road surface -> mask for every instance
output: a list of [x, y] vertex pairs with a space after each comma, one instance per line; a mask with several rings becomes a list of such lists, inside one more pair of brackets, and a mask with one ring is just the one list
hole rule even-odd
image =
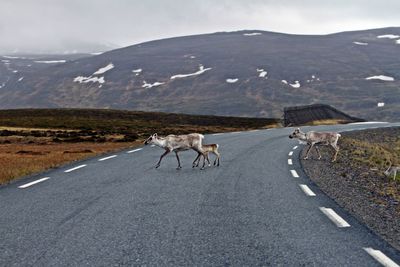
[[[301, 148], [297, 141], [287, 138], [293, 128], [206, 135], [205, 143], [219, 142], [222, 159], [220, 167], [210, 167], [202, 171], [190, 167], [196, 153], [191, 151], [180, 153], [183, 170], [176, 170], [177, 162], [173, 153], [165, 157], [159, 169], [153, 169], [163, 151], [159, 148], [147, 146], [142, 148], [123, 151], [79, 162], [24, 179], [0, 188], [0, 266], [118, 266], [122, 265], [173, 266], [278, 266], [379, 266], [400, 263], [400, 254], [320, 191], [304, 174], [299, 166], [298, 155]], [[318, 130], [334, 129], [343, 130], [400, 125], [394, 124], [377, 123], [314, 127]]]

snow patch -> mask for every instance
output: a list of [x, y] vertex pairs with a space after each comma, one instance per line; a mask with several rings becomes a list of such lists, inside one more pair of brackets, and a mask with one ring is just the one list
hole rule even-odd
[[376, 37], [379, 38], [385, 38], [392, 39], [396, 39], [400, 37], [399, 35], [387, 34], [383, 35], [380, 35]]
[[39, 60], [40, 61], [33, 61], [36, 63], [53, 64], [58, 63], [64, 63], [67, 61], [65, 60], [49, 60], [45, 61]]
[[255, 32], [251, 33], [245, 33], [242, 35], [247, 36], [253, 36], [262, 35], [262, 33], [258, 32]]
[[192, 76], [196, 76], [202, 74], [207, 71], [213, 69], [211, 68], [205, 68], [203, 67], [205, 66], [201, 65], [200, 64], [199, 69], [197, 72], [186, 74], [180, 74], [174, 75], [170, 77], [171, 81], [172, 79], [183, 78]]
[[74, 82], [85, 83], [93, 82], [93, 83], [97, 82], [101, 84], [105, 83], [104, 76], [100, 77], [101, 78], [97, 77], [93, 77], [91, 76], [87, 77], [81, 76], [79, 76], [74, 78]]
[[24, 78], [25, 77], [22, 77], [18, 79], [18, 82], [22, 81]]
[[355, 41], [354, 43], [353, 41], [354, 44], [364, 46], [368, 45], [368, 43], [360, 42]]
[[164, 84], [163, 82], [156, 82], [152, 84], [150, 84], [145, 81], [143, 81], [143, 83], [142, 87], [145, 88], [150, 88], [158, 86]]
[[377, 102], [377, 107], [384, 107], [385, 105], [385, 103], [383, 102], [379, 102], [378, 104]]
[[97, 75], [102, 74], [114, 68], [114, 64], [110, 63], [108, 65], [104, 67], [99, 69], [95, 72], [94, 71], [93, 75]]
[[263, 69], [258, 69], [257, 67], [257, 72], [259, 72], [259, 77], [264, 78], [267, 76], [267, 71], [266, 71]]
[[18, 70], [14, 70], [11, 72], [15, 73], [18, 73]]
[[6, 55], [2, 56], [2, 57], [10, 59], [18, 59], [21, 57], [11, 56], [7, 56]]
[[287, 85], [288, 84], [287, 80], [281, 80], [281, 82]]
[[394, 81], [394, 78], [389, 76], [381, 75], [376, 75], [378, 76], [373, 76], [365, 78], [367, 80], [375, 80], [390, 81]]
[[295, 88], [300, 88], [301, 86], [300, 82], [299, 81], [295, 81], [296, 82], [292, 84], [288, 84], [292, 87]]
[[89, 54], [93, 55], [99, 55], [104, 53], [102, 52], [93, 52]]
[[142, 72], [142, 69], [140, 68], [138, 69], [132, 70], [133, 74], [134, 72], [136, 77], [137, 76]]
[[236, 78], [229, 78], [225, 80], [227, 81], [225, 82], [230, 83], [235, 83], [240, 79]]

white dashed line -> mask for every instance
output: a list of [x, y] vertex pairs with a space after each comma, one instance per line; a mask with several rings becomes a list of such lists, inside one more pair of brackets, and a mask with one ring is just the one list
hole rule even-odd
[[76, 167], [69, 169], [63, 172], [68, 173], [75, 170], [88, 166], [85, 164], [84, 165], [80, 165]]
[[29, 187], [33, 185], [44, 181], [50, 179], [50, 177], [46, 177], [39, 179], [29, 183], [22, 185], [17, 188], [19, 188], [23, 189]]
[[133, 153], [141, 150], [144, 148], [139, 148], [137, 149], [132, 150], [130, 151], [125, 152], [127, 153]]
[[307, 185], [303, 184], [299, 184], [300, 187], [306, 195], [311, 196], [316, 196], [316, 195]]
[[292, 159], [288, 159], [288, 165], [293, 165]]
[[292, 156], [293, 155], [293, 151], [290, 151], [288, 155], [288, 156]]
[[383, 253], [379, 250], [377, 250], [370, 248], [363, 248], [365, 251], [377, 261], [381, 264], [386, 267], [400, 267], [398, 264], [397, 264]]
[[298, 178], [299, 178], [299, 176], [297, 172], [295, 171], [297, 170], [290, 170], [291, 173], [293, 177]]
[[117, 157], [117, 155], [111, 155], [113, 156], [109, 156], [104, 158], [99, 159], [98, 161], [103, 161], [113, 158]]
[[214, 133], [216, 134], [211, 134], [214, 136], [222, 135], [224, 133]]
[[350, 224], [349, 224], [333, 210], [330, 208], [320, 207], [320, 210], [333, 222], [336, 226], [341, 228], [346, 227], [350, 227]]
[[294, 145], [293, 150], [295, 150], [299, 147], [297, 146], [295, 146]]

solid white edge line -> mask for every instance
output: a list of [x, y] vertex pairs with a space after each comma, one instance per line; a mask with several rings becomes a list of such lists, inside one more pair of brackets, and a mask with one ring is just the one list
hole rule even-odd
[[132, 150], [130, 151], [125, 152], [127, 153], [133, 153], [141, 150], [144, 148], [139, 148], [137, 149]]
[[293, 165], [292, 159], [288, 159], [288, 165]]
[[294, 145], [293, 150], [295, 150], [299, 147], [297, 146], [295, 146]]
[[307, 196], [316, 196], [316, 195], [307, 185], [303, 184], [299, 184], [300, 187]]
[[386, 267], [400, 267], [399, 265], [392, 260], [379, 250], [377, 250], [373, 249], [369, 247], [367, 248], [363, 248], [368, 254], [381, 264]]
[[319, 209], [338, 227], [342, 228], [346, 227], [350, 227], [350, 224], [349, 224], [332, 209], [330, 208], [320, 207]]
[[224, 134], [222, 133], [214, 133], [216, 134], [212, 134], [212, 136], [216, 136]]
[[293, 151], [290, 151], [288, 155], [288, 156], [292, 156], [293, 155]]
[[295, 171], [297, 170], [290, 170], [291, 173], [293, 177], [298, 178], [299, 178], [299, 176], [297, 172]]
[[117, 155], [111, 155], [113, 156], [109, 156], [104, 158], [99, 159], [98, 161], [103, 161], [113, 158], [117, 157]]
[[66, 173], [68, 173], [75, 170], [88, 166], [85, 164], [81, 165], [78, 166], [64, 171]]
[[39, 179], [29, 183], [19, 186], [17, 187], [23, 189], [29, 187], [33, 185], [44, 181], [50, 179], [50, 177], [46, 177]]

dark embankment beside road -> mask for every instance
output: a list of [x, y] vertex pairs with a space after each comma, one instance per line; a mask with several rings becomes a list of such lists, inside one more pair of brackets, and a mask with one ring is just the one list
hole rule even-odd
[[[322, 190], [339, 204], [396, 248], [400, 250], [400, 174], [394, 181], [393, 176], [387, 177], [383, 173], [391, 163], [395, 166], [400, 166], [400, 127], [394, 128], [374, 129], [343, 133], [339, 142], [340, 150], [336, 164], [330, 162], [333, 151], [326, 147], [321, 147], [322, 160], [317, 160], [317, 155], [314, 149], [310, 160], [300, 160], [306, 173]], [[305, 154], [305, 148], [301, 154], [302, 159]]]
[[361, 122], [365, 120], [358, 118], [349, 115], [329, 105], [321, 104], [312, 104], [314, 105], [297, 106], [284, 108], [284, 125], [287, 126], [313, 125], [328, 124], [342, 124], [356, 122]]

